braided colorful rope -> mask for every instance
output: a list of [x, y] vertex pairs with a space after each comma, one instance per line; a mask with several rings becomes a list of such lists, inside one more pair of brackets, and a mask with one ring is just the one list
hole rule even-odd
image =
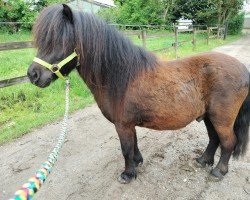
[[36, 171], [35, 175], [30, 178], [27, 183], [24, 184], [21, 189], [15, 192], [14, 198], [10, 199], [11, 200], [32, 200], [32, 199], [36, 192], [40, 189], [42, 185], [45, 181], [48, 176], [51, 172], [54, 165], [57, 160], [60, 150], [62, 147], [66, 137], [67, 131], [67, 126], [69, 107], [69, 97], [70, 85], [69, 80], [66, 80], [66, 99], [65, 112], [63, 122], [62, 132], [59, 137], [58, 142], [52, 151], [49, 155], [47, 161], [44, 162], [39, 170]]

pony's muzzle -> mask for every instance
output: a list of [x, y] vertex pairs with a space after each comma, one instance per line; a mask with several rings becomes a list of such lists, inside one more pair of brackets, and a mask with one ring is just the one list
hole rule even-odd
[[40, 77], [40, 73], [38, 69], [37, 70], [32, 67], [31, 66], [28, 70], [27, 74], [29, 79], [30, 79], [31, 83], [36, 84], [39, 82]]
[[40, 66], [35, 63], [34, 63], [32, 64], [31, 64], [27, 72], [27, 76], [29, 77], [31, 83], [39, 87], [43, 88], [49, 86], [54, 77], [52, 76], [55, 75], [51, 71]]

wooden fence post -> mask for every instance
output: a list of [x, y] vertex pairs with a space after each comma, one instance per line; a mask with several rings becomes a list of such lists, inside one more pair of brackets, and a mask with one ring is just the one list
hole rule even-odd
[[196, 46], [196, 28], [193, 28], [193, 42], [192, 40], [193, 46], [193, 50], [195, 50]]
[[142, 40], [143, 46], [146, 50], [146, 40], [147, 34], [145, 29], [143, 29], [141, 35], [142, 33]]
[[210, 33], [210, 27], [208, 27], [207, 32], [207, 45], [209, 45]]
[[223, 39], [226, 40], [227, 39], [228, 29], [228, 21], [227, 21], [224, 26], [225, 30], [224, 29], [224, 34]]
[[221, 38], [220, 37], [221, 30], [221, 26], [219, 25], [218, 24], [217, 35], [217, 39]]
[[178, 26], [175, 26], [175, 46], [174, 44], [175, 52], [175, 58], [179, 57], [177, 56], [178, 46]]

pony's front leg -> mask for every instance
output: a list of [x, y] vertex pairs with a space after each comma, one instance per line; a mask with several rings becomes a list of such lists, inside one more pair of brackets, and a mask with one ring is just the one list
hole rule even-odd
[[133, 178], [136, 178], [136, 170], [135, 168], [136, 164], [134, 160], [134, 155], [135, 141], [136, 143], [135, 139], [134, 134], [135, 136], [135, 128], [134, 126], [130, 126], [122, 125], [118, 124], [120, 125], [116, 125], [116, 129], [119, 136], [120, 141], [121, 145], [122, 152], [125, 160], [125, 170], [120, 176], [118, 179], [119, 182], [125, 184], [129, 183]]
[[139, 164], [143, 164], [143, 158], [138, 147], [138, 145], [136, 131], [134, 133], [134, 160], [136, 168]]

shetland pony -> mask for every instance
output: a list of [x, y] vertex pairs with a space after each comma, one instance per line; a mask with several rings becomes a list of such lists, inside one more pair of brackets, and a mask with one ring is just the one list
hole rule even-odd
[[[34, 27], [35, 44], [38, 50], [37, 57], [42, 60], [55, 65], [76, 50], [77, 56], [60, 69], [61, 74], [66, 76], [75, 68], [90, 89], [100, 109], [105, 117], [114, 124], [120, 140], [122, 151], [125, 161], [125, 168], [118, 180], [122, 183], [129, 183], [136, 175], [136, 166], [144, 161], [137, 144], [136, 126], [145, 127], [157, 130], [173, 130], [182, 128], [195, 120], [204, 120], [209, 135], [209, 144], [201, 157], [196, 159], [201, 167], [214, 164], [214, 156], [219, 144], [221, 148], [221, 156], [218, 163], [210, 173], [220, 180], [228, 171], [228, 163], [232, 153], [236, 157], [245, 153], [248, 141], [248, 133], [250, 117], [249, 102], [249, 73], [245, 66], [234, 58], [220, 53], [206, 53], [182, 59], [167, 62], [159, 60], [156, 56], [142, 48], [135, 45], [121, 33], [94, 15], [71, 10], [67, 5], [61, 5], [57, 4], [44, 9], [39, 16]], [[46, 87], [58, 78], [55, 73], [33, 61], [28, 70], [28, 75], [32, 83], [40, 87]], [[80, 66], [76, 67], [78, 61]]]

